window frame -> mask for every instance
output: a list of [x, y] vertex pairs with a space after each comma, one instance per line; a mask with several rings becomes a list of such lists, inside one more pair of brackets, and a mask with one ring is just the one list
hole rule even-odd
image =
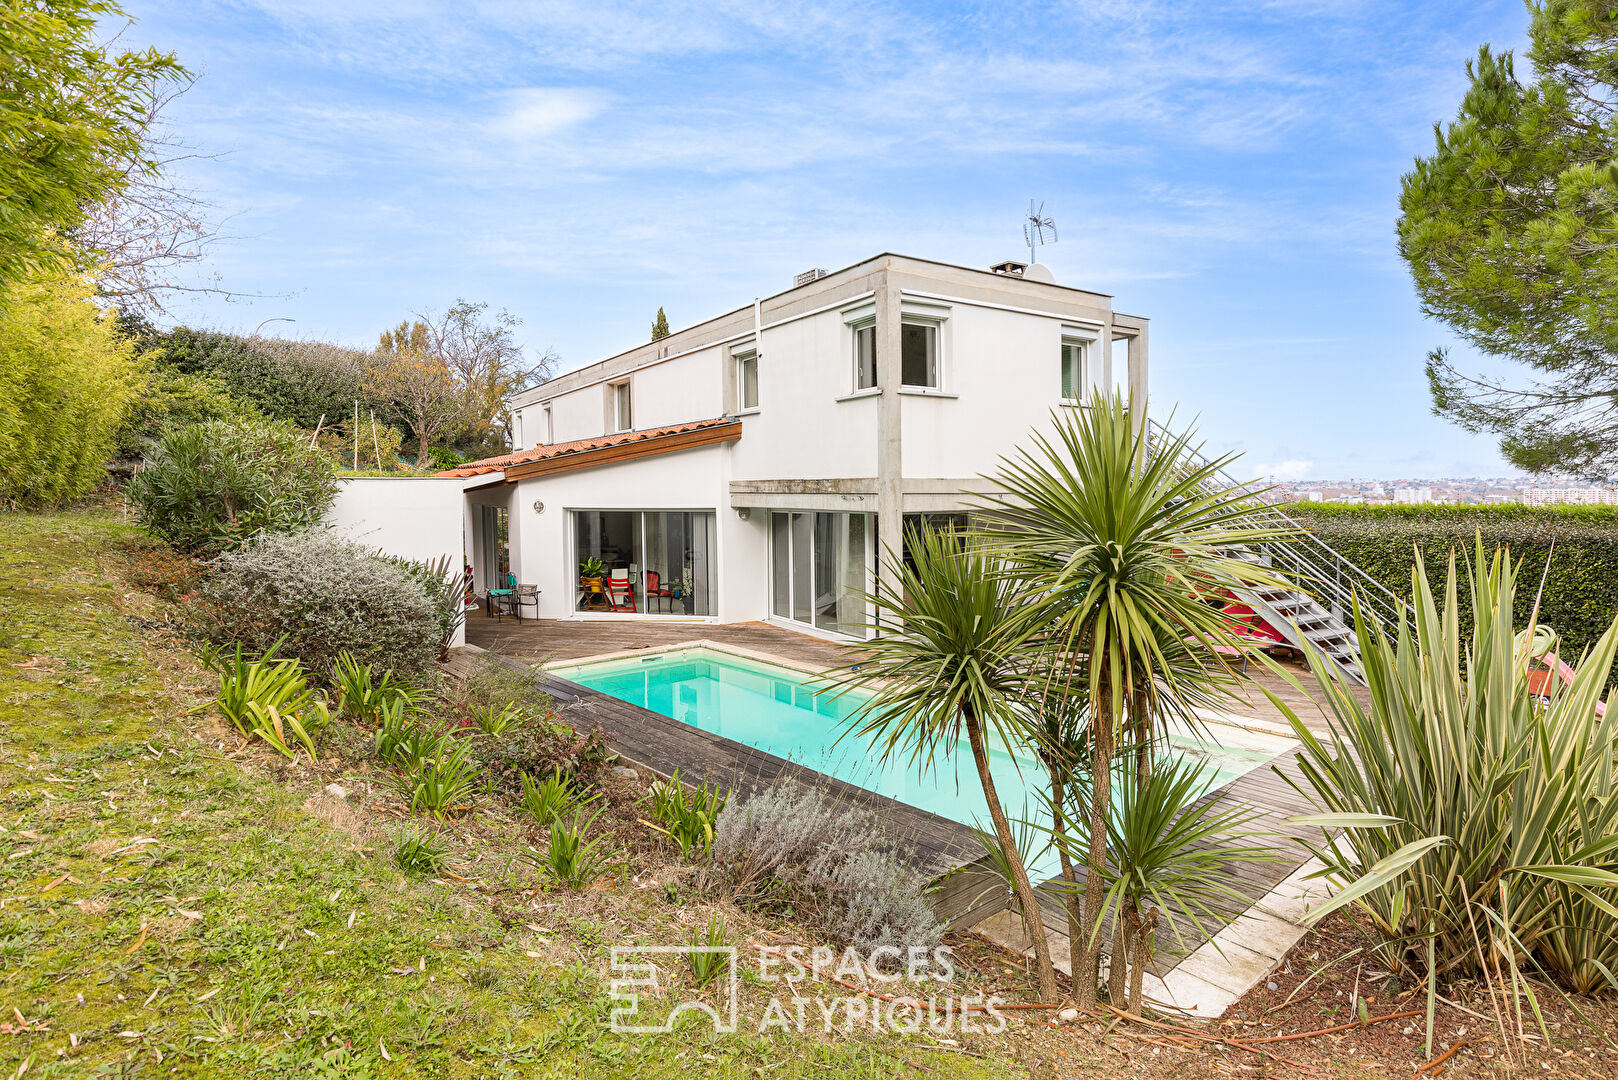
[[[874, 317], [850, 324], [853, 345], [852, 352], [852, 388], [855, 393], [879, 390], [880, 386], [876, 352], [876, 323]], [[862, 339], [870, 343], [869, 370], [870, 382], [862, 382], [862, 376], [864, 367], [861, 346]]]
[[[737, 414], [757, 412], [760, 408], [759, 359], [757, 346], [750, 346], [732, 352], [736, 385], [736, 408]], [[748, 403], [746, 393], [748, 382], [745, 371], [751, 364], [753, 375], [753, 400]]]
[[608, 383], [612, 397], [610, 414], [612, 419], [614, 434], [633, 431], [633, 414], [632, 379]]
[[[1068, 406], [1081, 406], [1085, 400], [1091, 380], [1094, 345], [1099, 336], [1095, 331], [1071, 326], [1063, 326], [1059, 340], [1057, 380], [1058, 402]], [[1071, 394], [1062, 393], [1062, 385], [1069, 347], [1078, 349], [1078, 365]]]
[[[944, 336], [943, 332], [944, 318], [919, 315], [904, 311], [901, 316], [900, 341], [901, 390], [938, 393], [944, 391]], [[905, 382], [903, 348], [905, 327], [920, 328], [928, 331], [924, 338], [931, 344], [930, 354], [927, 358], [928, 373], [933, 381], [925, 383]]]

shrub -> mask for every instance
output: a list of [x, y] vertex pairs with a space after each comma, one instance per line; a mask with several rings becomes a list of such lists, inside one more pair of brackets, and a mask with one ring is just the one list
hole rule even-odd
[[650, 794], [654, 816], [661, 824], [651, 826], [676, 842], [685, 858], [708, 854], [712, 846], [715, 821], [728, 800], [728, 792], [723, 794], [706, 785], [687, 789], [682, 785], [677, 768], [669, 781], [656, 783]]
[[431, 562], [400, 559], [393, 560], [416, 581], [429, 601], [438, 635], [438, 660], [448, 660], [448, 652], [457, 630], [465, 620], [465, 581], [462, 570], [454, 565], [449, 556], [445, 555]]
[[292, 532], [318, 523], [336, 495], [337, 482], [328, 461], [307, 446], [307, 438], [288, 426], [270, 423], [214, 421], [178, 428], [164, 436], [127, 487], [129, 497], [147, 530], [185, 552], [208, 554], [234, 547], [261, 534]]
[[835, 938], [864, 949], [885, 945], [934, 947], [944, 932], [925, 897], [926, 879], [907, 864], [881, 837], [880, 824], [872, 812], [845, 804], [823, 788], [782, 779], [742, 799], [732, 799], [717, 816], [712, 847], [712, 862], [725, 873], [739, 900], [754, 902], [790, 899], [796, 914]]
[[392, 669], [385, 670], [380, 677], [375, 676], [373, 665], [359, 663], [347, 649], [339, 651], [332, 673], [332, 682], [338, 693], [338, 702], [342, 713], [351, 719], [367, 723], [378, 722], [384, 708], [397, 703], [400, 710], [406, 712], [414, 704], [411, 690], [395, 679]]
[[1416, 563], [1414, 618], [1388, 635], [1361, 626], [1362, 662], [1371, 687], [1368, 707], [1338, 683], [1319, 675], [1331, 722], [1330, 738], [1320, 741], [1295, 717], [1289, 718], [1304, 747], [1298, 761], [1309, 794], [1327, 813], [1298, 820], [1343, 832], [1311, 847], [1345, 888], [1311, 914], [1316, 919], [1349, 902], [1366, 912], [1384, 939], [1384, 960], [1397, 970], [1413, 967], [1435, 981], [1459, 972], [1515, 979], [1516, 969], [1538, 967], [1579, 993], [1618, 987], [1618, 918], [1612, 914], [1618, 887], [1618, 708], [1598, 712], [1618, 650], [1618, 621], [1607, 629], [1568, 685], [1533, 686], [1528, 679], [1535, 627], [1514, 635], [1515, 578], [1509, 550], [1488, 555], [1477, 542], [1466, 589], [1475, 618], [1470, 634], [1460, 631], [1452, 597], [1462, 592], [1453, 555], [1448, 563], [1445, 604], [1436, 601], [1421, 562]]
[[313, 673], [330, 674], [340, 654], [347, 651], [355, 662], [389, 668], [405, 676], [426, 669], [437, 653], [437, 635], [429, 602], [411, 576], [393, 562], [324, 531], [313, 530], [294, 534], [265, 534], [239, 551], [227, 552], [216, 559], [201, 587], [213, 640], [241, 642], [251, 651], [263, 651], [281, 640], [280, 654], [298, 659]]
[[218, 649], [204, 649], [203, 662], [221, 674], [221, 691], [215, 703], [225, 717], [246, 737], [261, 739], [288, 758], [296, 758], [294, 744], [303, 746], [312, 761], [316, 758], [314, 739], [332, 720], [326, 702], [309, 689], [302, 667], [296, 660], [273, 660], [274, 647], [258, 659], [247, 659], [239, 642], [228, 656]]
[[606, 733], [598, 723], [581, 733], [567, 725], [548, 717], [530, 719], [507, 730], [503, 734], [479, 741], [479, 750], [494, 782], [510, 792], [519, 791], [521, 774], [542, 775], [557, 771], [576, 776], [585, 775], [611, 761], [615, 757], [608, 748]]
[[183, 427], [219, 420], [237, 423], [263, 423], [266, 418], [249, 402], [232, 396], [224, 382], [210, 376], [185, 373], [165, 368], [159, 368], [151, 374], [143, 391], [134, 401], [117, 432], [113, 454], [120, 459], [140, 458], [151, 451], [154, 444], [173, 431]]
[[585, 839], [590, 827], [600, 815], [600, 810], [586, 819], [580, 810], [570, 819], [556, 819], [551, 822], [549, 842], [545, 853], [530, 859], [555, 882], [571, 889], [580, 890], [588, 888], [609, 874], [622, 859], [622, 850], [611, 845], [609, 836], [602, 835], [590, 840]]
[[501, 706], [510, 703], [523, 705], [538, 716], [552, 713], [552, 701], [540, 688], [541, 671], [537, 668], [507, 659], [494, 652], [483, 651], [475, 654], [462, 679], [449, 689], [450, 696], [465, 709], [481, 706]]
[[463, 741], [442, 738], [437, 745], [437, 753], [407, 768], [400, 782], [401, 792], [413, 813], [428, 813], [441, 817], [457, 810], [468, 808], [476, 791], [481, 768]]
[[583, 795], [571, 779], [556, 769], [543, 782], [537, 782], [526, 773], [521, 774], [522, 793], [521, 806], [540, 826], [548, 826], [552, 821], [569, 816], [599, 798], [599, 794]]
[[0, 504], [31, 507], [52, 505], [85, 494], [103, 478], [121, 420], [138, 393], [143, 379], [141, 367], [130, 344], [119, 336], [112, 321], [102, 316], [91, 299], [92, 287], [83, 277], [40, 273], [0, 290]]
[[[1284, 508], [1288, 514], [1407, 603], [1413, 599], [1411, 572], [1412, 553], [1418, 548], [1429, 580], [1443, 580], [1451, 550], [1467, 553], [1479, 533], [1486, 547], [1508, 546], [1520, 563], [1525, 587], [1515, 599], [1514, 620], [1526, 623], [1549, 559], [1549, 571], [1540, 600], [1539, 622], [1554, 629], [1563, 639], [1562, 655], [1570, 662], [1599, 638], [1618, 611], [1618, 597], [1611, 585], [1618, 577], [1618, 506], [1531, 507], [1516, 505], [1403, 507], [1317, 506]], [[1464, 633], [1471, 627], [1471, 604], [1466, 590], [1461, 590], [1459, 615]]]
[[436, 832], [412, 831], [402, 836], [395, 850], [395, 862], [405, 873], [425, 877], [440, 873], [447, 863], [448, 848]]

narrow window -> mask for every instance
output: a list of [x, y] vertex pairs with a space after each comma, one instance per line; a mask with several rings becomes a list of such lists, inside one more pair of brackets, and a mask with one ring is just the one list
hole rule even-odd
[[1079, 401], [1083, 395], [1084, 381], [1085, 344], [1079, 341], [1063, 340], [1061, 347], [1061, 398], [1067, 401]]
[[871, 323], [863, 326], [855, 327], [854, 335], [855, 390], [873, 389], [877, 385], [876, 362], [876, 341], [875, 324]]
[[742, 410], [756, 409], [759, 405], [758, 382], [758, 364], [756, 351], [736, 354], [736, 364], [738, 407]]
[[903, 385], [913, 387], [938, 388], [938, 326], [933, 323], [918, 323], [904, 322], [901, 327], [901, 381]]
[[631, 391], [631, 385], [628, 381], [612, 385], [613, 394], [615, 430], [621, 432], [633, 430]]
[[544, 445], [550, 445], [554, 443], [554, 430], [553, 415], [551, 406], [547, 405], [542, 408], [542, 430]]

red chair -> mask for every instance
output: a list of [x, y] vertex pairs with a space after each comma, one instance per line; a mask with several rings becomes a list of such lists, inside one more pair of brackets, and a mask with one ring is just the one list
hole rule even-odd
[[636, 605], [634, 587], [629, 578], [628, 570], [624, 568], [610, 570], [606, 588], [606, 595], [610, 610], [614, 612], [636, 612]]
[[662, 581], [659, 572], [647, 570], [644, 575], [644, 590], [643, 594], [649, 606], [653, 598], [661, 598], [667, 600], [672, 600], [672, 592]]

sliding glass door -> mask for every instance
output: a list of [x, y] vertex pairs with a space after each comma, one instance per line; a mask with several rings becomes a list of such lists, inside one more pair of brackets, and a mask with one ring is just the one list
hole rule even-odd
[[[574, 573], [578, 580], [575, 606], [579, 610], [626, 614], [712, 615], [716, 613], [715, 514], [710, 511], [574, 511]], [[599, 585], [581, 571], [591, 558], [601, 561]]]
[[862, 638], [867, 636], [867, 613], [863, 593], [868, 590], [874, 546], [870, 533], [868, 515], [861, 513], [815, 512], [771, 512], [771, 594], [773, 615], [824, 630]]

